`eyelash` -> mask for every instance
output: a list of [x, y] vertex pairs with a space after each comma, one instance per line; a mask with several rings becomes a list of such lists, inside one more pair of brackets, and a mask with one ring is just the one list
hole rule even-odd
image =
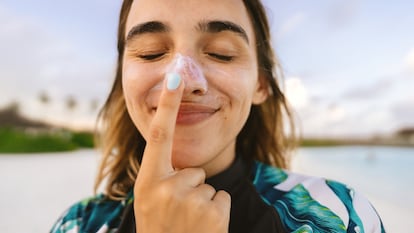
[[156, 54], [140, 55], [138, 57], [144, 60], [151, 61], [155, 60], [162, 57], [165, 53], [154, 53]]
[[209, 54], [209, 56], [214, 58], [220, 60], [220, 61], [229, 62], [233, 60], [234, 56], [220, 55], [222, 54], [212, 53], [207, 53], [208, 56]]
[[[212, 53], [207, 53], [207, 55], [215, 59], [225, 62], [229, 62], [233, 60], [234, 58], [234, 56], [220, 55], [222, 54]], [[152, 61], [162, 57], [165, 53], [155, 53], [157, 54], [139, 55], [138, 57], [144, 60], [148, 61]]]

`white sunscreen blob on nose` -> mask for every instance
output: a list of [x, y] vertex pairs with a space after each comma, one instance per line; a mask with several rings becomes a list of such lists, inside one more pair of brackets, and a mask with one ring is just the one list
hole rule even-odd
[[184, 58], [181, 54], [177, 54], [175, 65], [173, 68], [177, 73], [178, 71], [183, 69], [184, 63]]
[[188, 56], [184, 56], [179, 53], [178, 52], [172, 61], [171, 64], [166, 67], [166, 74], [171, 73], [176, 73], [180, 75], [186, 84], [186, 86], [202, 90], [203, 91], [207, 91], [207, 82], [202, 71], [202, 69], [192, 58]]
[[[184, 68], [186, 62], [184, 56], [178, 53], [173, 59], [171, 63], [171, 64], [166, 67], [166, 73], [180, 73], [184, 70], [185, 66]], [[189, 59], [191, 59], [190, 57]]]

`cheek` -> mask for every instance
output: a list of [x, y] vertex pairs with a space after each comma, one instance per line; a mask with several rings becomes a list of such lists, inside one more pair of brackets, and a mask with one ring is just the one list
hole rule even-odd
[[157, 71], [153, 69], [148, 69], [138, 64], [130, 63], [126, 63], [123, 67], [122, 80], [124, 95], [128, 112], [131, 118], [135, 125], [142, 134], [144, 134], [146, 130], [145, 128], [149, 123], [152, 114], [151, 109], [150, 99], [155, 99], [154, 96], [158, 93], [157, 88], [162, 82], [161, 75], [159, 75]]
[[157, 69], [153, 69], [144, 65], [135, 64], [132, 62], [128, 63], [127, 61], [123, 68], [122, 80], [123, 84], [124, 94], [129, 104], [136, 104], [139, 102], [146, 101], [149, 92], [153, 89], [160, 89], [162, 81], [160, 71], [159, 73]]
[[123, 68], [122, 81], [125, 99], [127, 104], [128, 110], [131, 111], [131, 108], [135, 105], [137, 100], [140, 99], [140, 96], [143, 91], [143, 86], [139, 84], [144, 82], [142, 82], [142, 77], [139, 71], [139, 70], [132, 66], [124, 66]]
[[220, 93], [222, 93], [228, 97], [233, 104], [242, 104], [242, 103], [250, 105], [251, 103], [254, 91], [257, 81], [257, 73], [253, 68], [239, 67], [233, 67], [226, 69], [227, 68], [215, 69], [208, 69], [210, 80], [209, 79], [210, 85], [214, 85]]

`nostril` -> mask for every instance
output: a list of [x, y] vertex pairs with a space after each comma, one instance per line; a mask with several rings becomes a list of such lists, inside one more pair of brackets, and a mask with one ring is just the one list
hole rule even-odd
[[204, 93], [204, 91], [199, 89], [195, 90], [194, 89], [192, 93], [196, 95], [203, 95]]
[[188, 82], [185, 84], [185, 88], [184, 91], [185, 95], [201, 96], [206, 95], [208, 89], [206, 83], [194, 82]]

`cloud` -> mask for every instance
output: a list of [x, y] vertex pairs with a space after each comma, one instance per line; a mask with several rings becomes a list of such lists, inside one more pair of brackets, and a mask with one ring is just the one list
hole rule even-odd
[[384, 95], [385, 94], [390, 91], [394, 84], [393, 78], [391, 77], [385, 77], [371, 84], [363, 86], [354, 86], [351, 88], [347, 90], [342, 94], [341, 98], [348, 100], [355, 100], [359, 101], [364, 100], [369, 100], [377, 98]]
[[346, 111], [345, 108], [337, 104], [331, 104], [327, 109], [327, 118], [328, 122], [338, 122], [344, 119], [346, 115]]
[[306, 89], [300, 78], [296, 77], [290, 77], [286, 79], [286, 84], [285, 82], [286, 88], [286, 95], [288, 100], [293, 107], [297, 108], [301, 108], [305, 107], [308, 102], [308, 94]]
[[302, 117], [303, 132], [305, 136], [316, 137], [358, 137], [371, 136], [375, 134], [381, 134], [392, 133], [398, 125], [401, 120], [394, 117], [391, 112], [386, 108], [382, 108], [378, 109], [374, 108], [364, 108], [355, 110], [353, 107], [346, 104], [334, 103], [328, 106], [324, 105], [315, 106], [313, 104], [308, 107], [313, 109], [313, 111], [308, 113], [306, 117]]
[[[11, 11], [0, 5], [0, 107], [14, 101], [19, 101], [23, 113], [35, 118], [46, 119], [53, 119], [53, 121], [64, 121], [73, 117], [85, 118], [84, 115], [91, 114], [89, 106], [90, 101], [97, 99], [101, 102], [108, 91], [114, 68], [111, 57], [94, 57], [94, 52], [87, 49], [71, 40], [70, 34], [57, 34], [45, 25], [33, 19]], [[65, 99], [69, 96], [73, 96], [79, 103], [78, 112], [69, 114], [63, 109]], [[51, 99], [49, 105], [42, 107], [38, 98], [41, 92], [46, 92]]]
[[306, 137], [316, 137], [337, 136], [347, 134], [349, 130], [354, 127], [349, 127], [349, 113], [347, 109], [343, 106], [339, 104], [335, 103], [329, 104], [330, 105], [310, 102], [305, 108], [299, 109], [298, 113], [301, 121], [301, 125], [303, 130], [303, 135]]
[[399, 123], [401, 125], [407, 125], [414, 126], [414, 95], [412, 95], [396, 103], [392, 106], [391, 111], [395, 121]]
[[404, 64], [405, 66], [409, 71], [414, 73], [414, 48], [412, 48], [408, 53], [405, 58], [404, 60]]

